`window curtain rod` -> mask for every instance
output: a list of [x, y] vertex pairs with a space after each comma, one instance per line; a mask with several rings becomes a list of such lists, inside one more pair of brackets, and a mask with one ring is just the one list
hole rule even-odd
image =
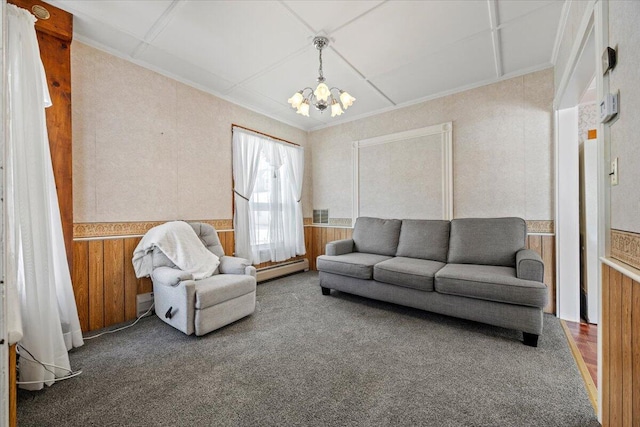
[[271, 135], [252, 129], [235, 124], [232, 124], [232, 133], [234, 128], [238, 128], [247, 131], [260, 135], [267, 137], [276, 141], [281, 142], [295, 146], [300, 147], [300, 145], [280, 138]]

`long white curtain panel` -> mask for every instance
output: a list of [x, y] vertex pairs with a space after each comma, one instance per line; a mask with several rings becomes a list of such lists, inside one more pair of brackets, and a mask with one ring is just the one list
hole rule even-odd
[[21, 385], [24, 389], [37, 390], [53, 383], [55, 378], [67, 376], [71, 372], [68, 354], [68, 349], [82, 345], [83, 341], [67, 262], [46, 126], [45, 108], [51, 104], [34, 26], [35, 17], [26, 10], [7, 3], [6, 7], [7, 23], [7, 112], [9, 119], [6, 158], [7, 254], [6, 279], [9, 288], [17, 290], [19, 303], [9, 306], [9, 319], [19, 319], [8, 326], [20, 341], [19, 381], [30, 383]]
[[235, 186], [235, 210], [234, 215], [236, 255], [249, 259], [254, 264], [270, 261], [282, 261], [305, 253], [303, 221], [301, 202], [304, 171], [304, 152], [303, 148], [281, 143], [270, 138], [242, 129], [234, 128], [233, 137], [233, 170]]

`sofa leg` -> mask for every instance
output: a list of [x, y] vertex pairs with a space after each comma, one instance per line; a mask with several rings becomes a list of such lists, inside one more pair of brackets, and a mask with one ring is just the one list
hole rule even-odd
[[523, 332], [523, 343], [528, 346], [535, 347], [537, 347], [539, 335], [530, 333]]
[[321, 286], [322, 294], [323, 295], [330, 295], [330, 290], [331, 290], [330, 288], [322, 287]]

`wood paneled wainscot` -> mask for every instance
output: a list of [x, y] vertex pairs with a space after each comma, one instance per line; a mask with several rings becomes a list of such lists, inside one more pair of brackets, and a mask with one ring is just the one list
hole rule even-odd
[[[136, 279], [132, 263], [133, 253], [142, 236], [127, 237], [76, 239], [73, 243], [73, 250], [74, 262], [72, 272], [72, 279], [81, 327], [84, 332], [91, 331], [126, 321], [136, 319], [136, 295], [152, 292], [152, 284], [149, 278]], [[233, 231], [218, 231], [219, 238], [226, 254], [233, 253]]]
[[624, 426], [640, 426], [640, 271], [617, 261], [607, 259], [602, 266], [602, 331], [602, 414], [603, 426], [611, 427]]

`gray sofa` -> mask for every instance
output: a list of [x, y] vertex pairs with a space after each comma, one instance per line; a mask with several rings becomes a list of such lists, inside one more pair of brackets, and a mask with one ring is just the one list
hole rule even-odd
[[438, 313], [522, 331], [525, 345], [536, 347], [543, 323], [543, 309], [547, 302], [547, 288], [543, 282], [544, 266], [539, 254], [525, 247], [527, 233], [525, 220], [517, 218], [455, 219], [451, 221], [431, 220], [403, 220], [362, 217], [357, 219], [351, 239], [330, 242], [326, 246], [326, 254], [316, 258], [322, 294], [329, 295], [331, 289]]

